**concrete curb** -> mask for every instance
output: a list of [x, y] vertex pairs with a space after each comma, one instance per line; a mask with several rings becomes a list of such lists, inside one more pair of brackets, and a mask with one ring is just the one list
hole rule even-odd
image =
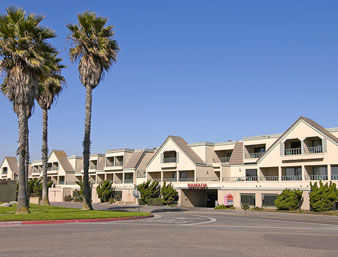
[[101, 222], [114, 221], [133, 220], [144, 219], [154, 217], [154, 215], [149, 215], [147, 216], [138, 216], [128, 217], [110, 218], [90, 219], [82, 219], [62, 220], [50, 220], [30, 221], [12, 221], [0, 222], [0, 226], [22, 225], [27, 225], [46, 224], [59, 224], [72, 223]]

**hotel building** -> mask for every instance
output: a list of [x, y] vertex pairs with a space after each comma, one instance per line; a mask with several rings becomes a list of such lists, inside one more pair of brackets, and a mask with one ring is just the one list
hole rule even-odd
[[[111, 180], [115, 189], [121, 196], [119, 204], [136, 204], [137, 200], [132, 195], [133, 189], [138, 185], [148, 180], [171, 183], [178, 192], [179, 196], [179, 205], [183, 207], [212, 207], [216, 204], [223, 204], [232, 199], [235, 207], [239, 207], [243, 204], [261, 207], [273, 207], [277, 195], [287, 188], [292, 189], [299, 189], [303, 191], [303, 200], [302, 209], [309, 209], [309, 200], [310, 184], [320, 180], [324, 182], [338, 182], [338, 128], [332, 128], [326, 129], [314, 121], [304, 117], [300, 117], [284, 133], [280, 134], [246, 137], [241, 140], [216, 143], [207, 142], [188, 144], [183, 138], [176, 136], [168, 136], [159, 148], [140, 150], [126, 149], [110, 150], [103, 154], [91, 154], [90, 159], [90, 168], [89, 172], [90, 180], [93, 185], [93, 201], [98, 202], [96, 191], [97, 184], [104, 180]], [[56, 186], [50, 189], [50, 201], [62, 201], [64, 196], [72, 193], [77, 186], [74, 181], [81, 180], [83, 175], [82, 164], [82, 158], [74, 156], [69, 157], [62, 151], [52, 151], [49, 157], [49, 177], [55, 182]], [[41, 176], [41, 162], [32, 162], [31, 178]]]

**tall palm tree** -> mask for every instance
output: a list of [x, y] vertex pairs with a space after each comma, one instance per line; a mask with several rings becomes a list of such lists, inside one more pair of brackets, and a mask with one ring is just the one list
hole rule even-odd
[[18, 144], [19, 166], [19, 187], [17, 213], [29, 213], [28, 200], [26, 186], [27, 180], [25, 170], [27, 130], [28, 132], [27, 120], [33, 106], [38, 87], [38, 81], [40, 77], [49, 72], [49, 68], [46, 64], [46, 53], [53, 53], [56, 51], [45, 41], [55, 37], [54, 32], [47, 28], [41, 26], [40, 23], [44, 17], [31, 14], [26, 15], [26, 12], [22, 9], [18, 9], [14, 7], [10, 7], [6, 9], [7, 15], [0, 15], [0, 55], [2, 59], [0, 63], [0, 70], [6, 73], [5, 78], [1, 86], [6, 95], [13, 103], [13, 109], [18, 118], [19, 137]]
[[73, 43], [69, 53], [72, 62], [79, 60], [78, 70], [79, 68], [80, 79], [86, 90], [85, 117], [83, 148], [83, 165], [84, 173], [83, 177], [84, 187], [84, 196], [83, 209], [85, 210], [92, 209], [91, 200], [91, 195], [88, 175], [90, 148], [91, 113], [92, 111], [92, 90], [100, 83], [104, 71], [108, 71], [113, 62], [117, 62], [117, 56], [119, 49], [118, 43], [111, 38], [114, 35], [113, 26], [105, 26], [108, 18], [102, 17], [97, 17], [95, 13], [90, 12], [86, 12], [78, 15], [78, 24], [70, 24], [66, 27], [70, 28], [71, 33], [69, 37]]
[[42, 147], [41, 151], [42, 155], [43, 177], [42, 184], [42, 205], [49, 205], [48, 194], [47, 178], [48, 156], [48, 111], [51, 107], [54, 101], [59, 94], [62, 90], [65, 82], [65, 78], [61, 74], [61, 69], [65, 67], [59, 63], [63, 60], [57, 57], [57, 53], [48, 57], [48, 64], [50, 68], [50, 73], [47, 77], [42, 78], [39, 84], [39, 92], [36, 98], [37, 101], [42, 110], [43, 118], [42, 141]]

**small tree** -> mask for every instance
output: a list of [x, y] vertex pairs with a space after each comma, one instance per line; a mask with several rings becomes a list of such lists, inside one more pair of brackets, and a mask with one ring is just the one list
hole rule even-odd
[[318, 212], [327, 211], [333, 209], [335, 203], [338, 199], [338, 192], [336, 188], [336, 184], [332, 183], [328, 184], [329, 183], [323, 184], [321, 180], [319, 183], [319, 188], [316, 181], [312, 186], [312, 183], [310, 183], [311, 188], [310, 197], [310, 206], [312, 210]]
[[109, 202], [111, 198], [112, 198], [114, 193], [114, 189], [112, 187], [112, 182], [111, 182], [108, 180], [101, 182], [97, 187], [96, 189], [98, 196], [99, 197], [101, 202]]
[[[77, 195], [79, 195], [79, 197], [81, 200], [82, 202], [84, 195], [84, 185], [83, 181], [76, 181], [76, 184], [81, 188], [79, 189], [74, 190], [74, 193]], [[92, 188], [92, 187], [91, 183], [90, 186], [90, 192]]]
[[275, 206], [280, 210], [295, 210], [299, 208], [300, 208], [302, 201], [302, 195], [303, 191], [296, 189], [295, 190], [285, 189], [282, 193], [278, 195], [277, 199], [275, 201]]
[[166, 205], [172, 204], [178, 200], [178, 193], [173, 187], [171, 183], [170, 183], [167, 185], [165, 181], [161, 189], [161, 195], [162, 203]]
[[151, 182], [149, 179], [148, 181], [141, 184], [136, 188], [140, 191], [141, 195], [140, 199], [145, 203], [147, 204], [149, 203], [149, 199], [154, 198], [158, 198], [160, 195], [160, 189], [159, 182], [155, 181]]
[[241, 207], [245, 212], [250, 208], [248, 204], [242, 204]]

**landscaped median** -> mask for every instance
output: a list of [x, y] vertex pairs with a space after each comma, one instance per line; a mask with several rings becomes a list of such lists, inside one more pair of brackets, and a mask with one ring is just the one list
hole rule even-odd
[[30, 208], [31, 214], [15, 214], [16, 209], [16, 205], [9, 207], [0, 207], [0, 222], [18, 221], [22, 221], [22, 224], [55, 223], [85, 222], [104, 221], [123, 220], [134, 219], [138, 219], [152, 217], [151, 213], [143, 212], [110, 211], [96, 210], [88, 211], [84, 211], [79, 209], [49, 206], [33, 205], [31, 203]]

